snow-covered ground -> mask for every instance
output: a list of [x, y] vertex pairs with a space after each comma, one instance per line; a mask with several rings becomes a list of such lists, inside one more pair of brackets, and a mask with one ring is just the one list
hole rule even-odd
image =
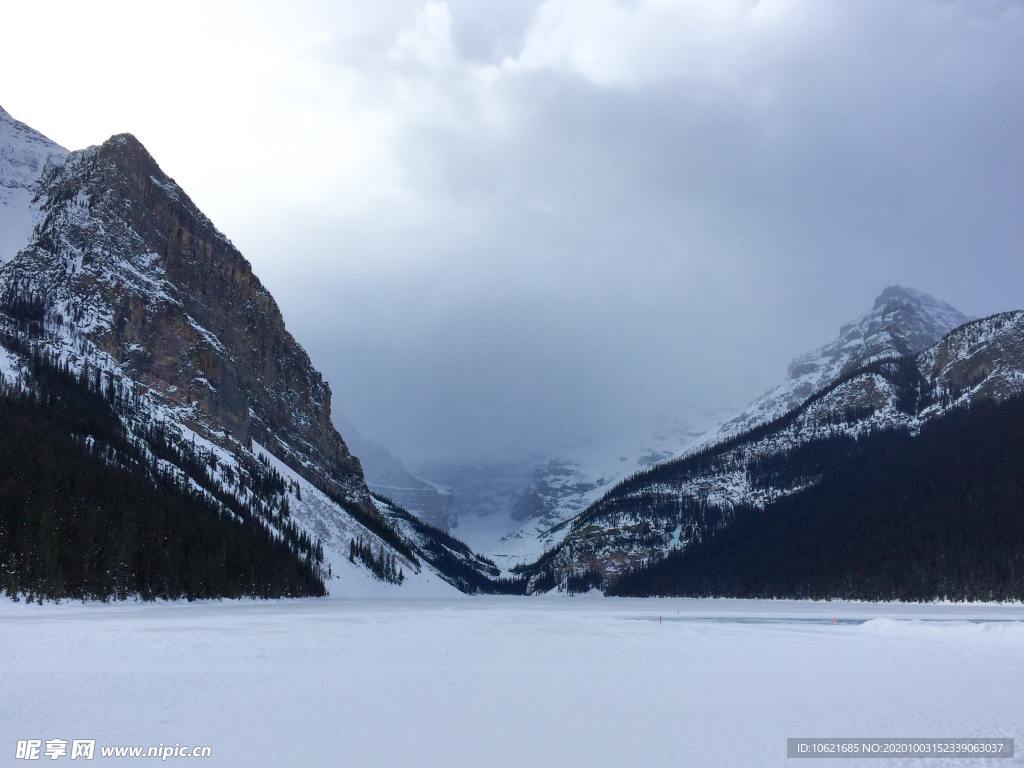
[[[31, 606], [0, 602], [0, 765], [13, 764], [17, 739], [96, 739], [98, 745], [188, 744], [213, 746], [212, 759], [170, 759], [166, 763], [230, 766], [482, 766], [785, 766], [786, 737], [1016, 737], [1018, 757], [996, 765], [1024, 765], [1024, 606], [920, 606], [738, 601], [620, 600], [586, 596], [581, 598], [469, 598], [429, 601], [313, 600], [270, 602]], [[132, 763], [127, 759], [99, 760], [91, 765]]]

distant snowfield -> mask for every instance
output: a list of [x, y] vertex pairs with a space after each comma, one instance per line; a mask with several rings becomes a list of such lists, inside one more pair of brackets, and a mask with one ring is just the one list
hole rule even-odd
[[[900, 605], [694, 600], [620, 600], [589, 596], [578, 598], [465, 598], [449, 600], [310, 600], [263, 602], [29, 606], [0, 601], [0, 764], [13, 764], [17, 739], [96, 739], [98, 745], [181, 743], [213, 746], [213, 759], [168, 759], [167, 764], [242, 766], [481, 766], [795, 766], [785, 758], [785, 737], [934, 737], [997, 736], [1017, 738], [1017, 759], [992, 761], [1003, 766], [1024, 764], [1024, 606]], [[125, 759], [99, 760], [89, 765], [143, 763]], [[844, 768], [860, 761], [829, 763]], [[878, 768], [887, 760], [863, 761]]]

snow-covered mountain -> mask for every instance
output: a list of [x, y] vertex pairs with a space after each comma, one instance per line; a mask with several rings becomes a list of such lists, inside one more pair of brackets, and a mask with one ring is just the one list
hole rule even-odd
[[786, 473], [773, 469], [804, 446], [818, 445], [817, 453], [826, 457], [833, 441], [889, 431], [916, 435], [924, 424], [983, 402], [1002, 402], [1024, 393], [1024, 312], [1010, 312], [963, 324], [917, 355], [901, 355], [865, 350], [854, 365], [838, 365], [836, 378], [793, 409], [776, 418], [627, 479], [557, 531], [562, 542], [523, 571], [532, 577], [534, 590], [568, 584], [582, 587], [601, 581], [608, 584], [632, 569], [639, 568], [712, 536], [730, 524], [737, 509], [766, 509], [781, 499], [812, 487], [836, 470], [825, 465], [810, 473]]
[[843, 326], [835, 340], [792, 361], [785, 381], [767, 392], [742, 411], [723, 403], [714, 408], [687, 408], [692, 415], [688, 421], [669, 422], [650, 437], [635, 442], [623, 441], [605, 448], [583, 449], [538, 466], [530, 485], [514, 501], [513, 514], [522, 524], [487, 550], [490, 557], [507, 568], [530, 561], [559, 544], [569, 528], [561, 524], [584, 511], [626, 477], [706, 445], [723, 440], [786, 413], [845, 372], [881, 358], [908, 354], [928, 347], [968, 318], [951, 306], [924, 293], [899, 286], [889, 286], [877, 297], [871, 310], [858, 319]]
[[48, 164], [61, 164], [68, 154], [67, 150], [31, 128], [14, 119], [0, 106], [0, 264], [7, 262], [27, 243], [40, 215], [40, 205], [36, 198], [37, 184]]
[[[94, 384], [98, 392], [117, 393], [118, 414], [130, 439], [145, 454], [160, 459], [212, 500], [228, 496], [284, 537], [290, 524], [322, 546], [331, 593], [445, 591], [466, 579], [444, 572], [451, 558], [432, 566], [442, 546], [426, 545], [432, 531], [424, 526], [412, 538], [400, 509], [372, 498], [359, 463], [331, 422], [331, 389], [286, 328], [277, 304], [240, 253], [164, 172], [135, 137], [123, 133], [89, 149], [68, 152], [0, 110], [0, 234], [0, 317], [6, 386], [34, 387], [31, 357]], [[396, 559], [404, 578], [383, 578], [371, 568], [371, 557], [351, 558], [354, 540], [379, 560]]]
[[[885, 290], [867, 315], [841, 329], [839, 339], [793, 362], [787, 380], [716, 430], [701, 422], [664, 430], [633, 445], [583, 449], [554, 460], [433, 469], [430, 486], [381, 457], [373, 494], [363, 467], [332, 422], [330, 388], [287, 329], [275, 301], [237, 250], [130, 134], [118, 135], [97, 146], [70, 153], [0, 110], [0, 424], [42, 426], [40, 457], [72, 457], [89, 483], [115, 477], [130, 480], [141, 498], [175, 497], [165, 509], [136, 511], [159, 534], [170, 513], [192, 508], [208, 516], [201, 530], [230, 539], [255, 558], [234, 565], [230, 594], [321, 594], [325, 586], [334, 595], [437, 595], [456, 591], [515, 591], [525, 584], [502, 578], [501, 567], [404, 508], [395, 490], [431, 498], [438, 487], [446, 505], [432, 519], [494, 545], [491, 556], [529, 580], [531, 591], [605, 584], [728, 529], [739, 510], [765, 510], [816, 487], [836, 473], [826, 462], [836, 446], [881, 433], [916, 436], [934, 423], [983, 403], [1011, 401], [1024, 391], [1024, 311], [967, 322], [957, 310], [925, 294], [895, 286]], [[40, 558], [30, 536], [5, 534], [15, 523], [53, 532], [52, 514], [92, 520], [89, 535], [105, 529], [79, 484], [75, 499], [10, 495], [31, 514], [19, 520], [0, 508], [0, 573], [28, 570], [33, 590], [66, 576], [54, 559]], [[94, 548], [100, 574], [107, 557], [117, 573], [106, 595], [127, 595], [119, 544], [147, 570], [146, 590], [161, 583], [159, 568], [175, 568], [174, 559], [153, 556], [161, 535], [123, 537]], [[215, 596], [207, 577], [230, 559], [226, 544], [194, 558], [173, 595]], [[174, 528], [177, 551], [187, 553], [197, 539]], [[795, 472], [789, 459], [814, 446], [814, 459]], [[35, 448], [20, 435], [19, 450]]]
[[[414, 468], [413, 480], [427, 479], [429, 488], [443, 496], [447, 528], [505, 569], [530, 561], [560, 541], [560, 523], [581, 512], [623, 478], [680, 454], [726, 416], [738, 412], [736, 407], [686, 403], [687, 418], [661, 418], [648, 430], [609, 441], [582, 443], [550, 457], [542, 454], [476, 461], [431, 461]], [[391, 497], [391, 491], [383, 490], [381, 480], [394, 483], [407, 496], [394, 495], [406, 508], [416, 512], [416, 496], [423, 492], [400, 473], [385, 472], [393, 465], [379, 460], [373, 470], [364, 449], [359, 452], [371, 487]], [[427, 514], [420, 516], [433, 523]]]
[[715, 408], [692, 406], [687, 409], [692, 415], [689, 419], [665, 419], [648, 435], [639, 439], [624, 439], [605, 445], [584, 446], [541, 464], [534, 470], [528, 484], [512, 501], [511, 516], [517, 527], [486, 550], [489, 557], [506, 568], [531, 561], [560, 542], [567, 529], [561, 524], [582, 512], [624, 478], [679, 455], [702, 438], [723, 415], [735, 413], [735, 409], [725, 406]]
[[894, 285], [885, 288], [875, 300], [871, 310], [856, 320], [842, 326], [837, 338], [823, 346], [800, 356], [790, 363], [785, 380], [759, 397], [739, 414], [723, 423], [700, 440], [700, 444], [710, 444], [743, 432], [780, 416], [799, 405], [815, 392], [829, 384], [847, 372], [882, 358], [912, 354], [933, 345], [952, 329], [968, 321], [968, 317], [952, 306], [925, 293], [910, 288]]
[[492, 549], [497, 541], [521, 525], [514, 515], [516, 501], [525, 491], [533, 480], [539, 461], [536, 457], [511, 455], [483, 460], [435, 460], [414, 465], [411, 470], [445, 497], [448, 529], [479, 551], [493, 557]]

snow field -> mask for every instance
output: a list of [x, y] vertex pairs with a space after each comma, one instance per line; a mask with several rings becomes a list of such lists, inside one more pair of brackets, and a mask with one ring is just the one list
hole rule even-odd
[[[916, 737], [1011, 736], [1024, 753], [1024, 710], [1019, 699], [1024, 663], [1024, 606], [927, 606], [692, 600], [619, 600], [588, 596], [580, 598], [459, 598], [451, 600], [315, 600], [189, 604], [47, 605], [0, 603], [0, 691], [0, 764], [12, 762], [17, 739], [95, 738], [98, 744], [210, 744], [214, 758], [192, 762], [220, 766], [671, 766], [786, 766], [785, 737]], [[1021, 757], [997, 765], [1020, 765]]]

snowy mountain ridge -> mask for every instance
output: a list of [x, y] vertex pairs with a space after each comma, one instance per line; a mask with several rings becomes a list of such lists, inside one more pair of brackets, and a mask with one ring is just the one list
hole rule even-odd
[[799, 405], [810, 396], [846, 373], [876, 360], [915, 353], [936, 343], [948, 332], [968, 321], [968, 317], [952, 306], [923, 292], [897, 285], [886, 287], [875, 300], [871, 310], [856, 320], [842, 326], [837, 338], [817, 349], [803, 354], [790, 363], [785, 380], [759, 397], [738, 415], [728, 420], [702, 438], [697, 447], [721, 441], [779, 417]]
[[609, 445], [584, 446], [538, 466], [529, 485], [515, 500], [512, 513], [521, 524], [486, 551], [488, 556], [508, 568], [531, 561], [560, 543], [567, 530], [563, 523], [579, 514], [609, 491], [624, 478], [672, 458], [699, 440], [723, 413], [734, 413], [729, 407], [714, 408], [691, 408], [694, 413], [701, 413], [700, 419], [680, 420], [663, 420], [660, 427], [642, 439], [618, 441]]
[[[3, 112], [0, 121], [0, 191], [4, 189], [6, 257], [0, 269], [0, 330], [5, 351], [3, 374], [8, 386], [33, 387], [29, 354], [119, 396], [125, 429], [141, 451], [215, 500], [222, 497], [253, 511], [268, 528], [286, 537], [292, 525], [323, 546], [329, 591], [338, 595], [450, 593], [456, 580], [433, 565], [421, 545], [433, 535], [427, 529], [414, 544], [398, 528], [399, 509], [383, 509], [371, 498], [360, 465], [331, 423], [331, 390], [288, 330], [274, 300], [241, 254], [160, 168], [135, 136], [120, 134], [97, 146], [69, 153]], [[401, 562], [402, 580], [379, 577], [374, 560]], [[349, 557], [353, 540], [365, 546], [363, 559]], [[7, 220], [19, 222], [21, 229], [6, 227]]]
[[1024, 312], [1016, 311], [968, 322], [947, 333], [940, 341], [914, 355], [876, 357], [872, 352], [857, 369], [841, 368], [840, 376], [784, 415], [625, 480], [589, 508], [557, 529], [562, 541], [531, 565], [518, 570], [531, 576], [534, 590], [545, 590], [584, 576], [608, 583], [629, 570], [654, 562], [695, 542], [702, 541], [729, 525], [737, 508], [765, 509], [768, 505], [815, 485], [821, 478], [813, 474], [782, 479], [764, 471], [803, 446], [899, 429], [915, 436], [926, 423], [985, 400], [999, 402], [1024, 394]]
[[9, 261], [28, 240], [34, 227], [38, 222], [40, 211], [36, 201], [38, 181], [48, 166], [61, 164], [69, 152], [30, 127], [14, 119], [7, 111], [0, 107], [0, 264]]
[[905, 355], [926, 348], [969, 319], [952, 306], [920, 291], [894, 285], [884, 289], [864, 316], [842, 326], [836, 339], [817, 349], [800, 356], [789, 365], [786, 379], [741, 411], [723, 406], [715, 410], [705, 409], [706, 416], [691, 425], [679, 424], [662, 430], [637, 445], [599, 452], [582, 450], [576, 455], [552, 460], [539, 468], [535, 480], [515, 503], [525, 522], [488, 551], [490, 556], [509, 567], [526, 562], [559, 545], [570, 528], [565, 523], [586, 510], [628, 476], [747, 431], [772, 420], [799, 406], [811, 395], [852, 370], [876, 360]]

